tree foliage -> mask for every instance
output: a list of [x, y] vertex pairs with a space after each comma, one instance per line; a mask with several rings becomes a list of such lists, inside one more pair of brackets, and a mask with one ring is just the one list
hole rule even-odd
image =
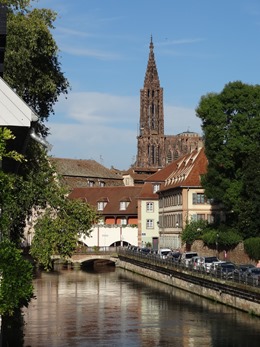
[[244, 241], [244, 247], [246, 252], [249, 256], [250, 258], [256, 260], [254, 261], [259, 261], [260, 259], [260, 237], [251, 237]]
[[0, 273], [1, 277], [0, 294], [0, 315], [12, 315], [15, 309], [23, 305], [27, 305], [30, 300], [33, 296], [32, 275], [32, 266], [27, 260], [23, 259], [21, 253], [14, 244], [7, 240], [0, 242]]
[[61, 70], [61, 65], [59, 61], [58, 48], [51, 32], [54, 28], [53, 24], [56, 18], [56, 13], [49, 9], [31, 9], [25, 6], [29, 1], [16, 1], [24, 6], [18, 11], [14, 11], [11, 6], [8, 13], [7, 28], [7, 43], [4, 64], [4, 79], [15, 89], [18, 94], [27, 104], [33, 108], [38, 115], [40, 119], [37, 130], [41, 132], [44, 137], [48, 134], [48, 128], [44, 125], [44, 121], [48, 120], [49, 115], [53, 112], [53, 107], [61, 94], [67, 94], [70, 85]]
[[255, 189], [258, 193], [260, 188], [258, 179], [253, 180], [252, 173], [252, 168], [259, 178], [260, 163], [258, 159], [252, 163], [253, 158], [259, 157], [260, 129], [260, 85], [248, 85], [238, 81], [227, 84], [220, 94], [212, 93], [202, 97], [196, 111], [198, 116], [202, 121], [202, 128], [204, 132], [205, 146], [205, 151], [208, 161], [208, 168], [207, 173], [202, 180], [202, 184], [205, 189], [205, 193], [208, 198], [213, 198], [222, 203], [226, 209], [227, 217], [227, 223], [232, 226], [237, 228], [246, 238], [252, 234], [259, 235], [260, 231], [259, 226], [259, 222], [256, 222], [256, 218], [251, 219], [250, 230], [247, 226], [246, 215], [252, 216], [252, 205], [254, 205], [254, 210], [259, 212], [260, 204], [260, 200], [254, 201], [250, 196], [249, 189]]
[[[15, 309], [28, 302], [32, 293], [32, 281], [30, 264], [24, 262], [18, 249], [20, 245], [24, 226], [33, 209], [43, 209], [50, 205], [53, 211], [60, 208], [62, 199], [64, 199], [64, 189], [57, 184], [53, 169], [49, 164], [45, 149], [31, 139], [27, 145], [26, 152], [19, 154], [15, 151], [11, 152], [7, 150], [7, 141], [12, 141], [13, 137], [10, 130], [1, 128], [0, 135], [0, 162], [5, 156], [20, 161], [19, 173], [7, 173], [0, 169], [0, 206], [1, 210], [0, 227], [2, 239], [0, 243], [0, 314], [10, 313]], [[47, 9], [34, 9], [30, 8], [31, 0], [0, 0], [0, 5], [7, 5], [8, 12], [7, 21], [7, 44], [4, 59], [4, 79], [28, 105], [32, 107], [39, 116], [39, 122], [35, 125], [37, 132], [41, 132], [42, 136], [48, 135], [48, 128], [43, 124], [53, 112], [53, 108], [61, 94], [67, 94], [69, 87], [69, 83], [62, 73], [58, 53], [58, 48], [52, 36], [53, 24], [57, 14]]]
[[194, 241], [201, 238], [204, 231], [207, 227], [207, 222], [203, 220], [200, 220], [196, 221], [192, 221], [186, 224], [181, 236], [182, 236], [182, 241], [187, 243], [191, 245]]
[[1, 127], [3, 128], [0, 128], [0, 163], [3, 159], [4, 158], [11, 158], [15, 160], [20, 162], [23, 161], [24, 157], [24, 156], [16, 151], [8, 151], [7, 148], [7, 142], [11, 140], [15, 139], [15, 137], [12, 133], [11, 130], [5, 127]]
[[63, 259], [67, 259], [71, 256], [77, 245], [79, 236], [84, 235], [89, 236], [91, 232], [90, 228], [97, 218], [96, 212], [87, 204], [79, 200], [72, 200], [64, 199], [56, 210], [49, 208], [45, 211], [42, 217], [38, 219], [35, 229], [35, 233], [31, 247], [31, 255], [37, 260], [39, 264], [43, 265], [45, 270], [49, 270], [52, 269], [52, 260], [53, 256], [58, 255]]
[[235, 230], [227, 228], [224, 230], [219, 231], [218, 229], [210, 228], [208, 228], [203, 234], [201, 238], [204, 243], [205, 244], [209, 247], [218, 247], [221, 249], [229, 249], [235, 246], [241, 241], [241, 237]]

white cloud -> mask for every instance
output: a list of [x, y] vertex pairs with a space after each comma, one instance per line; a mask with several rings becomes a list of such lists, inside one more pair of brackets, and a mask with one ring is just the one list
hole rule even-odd
[[89, 49], [72, 47], [71, 45], [65, 46], [67, 45], [61, 45], [61, 51], [75, 56], [92, 57], [97, 58], [103, 60], [115, 60], [120, 59], [120, 55], [108, 52], [106, 52], [94, 49]]
[[[130, 97], [91, 92], [71, 93], [67, 101], [62, 98], [56, 108], [56, 122], [48, 122], [51, 134], [47, 140], [54, 146], [50, 154], [56, 157], [87, 159], [93, 159], [101, 163], [107, 167], [113, 166], [120, 169], [128, 169], [133, 162], [137, 152], [137, 131], [140, 114], [139, 113], [139, 97]], [[165, 135], [177, 134], [186, 130], [200, 132], [199, 120], [195, 116], [194, 110], [187, 108], [165, 105]]]
[[157, 42], [156, 45], [157, 46], [162, 46], [177, 45], [192, 44], [205, 41], [206, 40], [202, 38], [186, 39], [170, 40], [167, 38], [165, 38], [165, 40], [161, 42]]

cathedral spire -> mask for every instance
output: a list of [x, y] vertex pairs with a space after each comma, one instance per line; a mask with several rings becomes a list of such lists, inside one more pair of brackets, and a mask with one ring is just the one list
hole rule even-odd
[[148, 62], [145, 77], [144, 86], [151, 85], [149, 84], [153, 83], [154, 87], [160, 87], [160, 84], [157, 70], [154, 53], [153, 48], [154, 50], [153, 40], [151, 35], [150, 45], [149, 47], [150, 49]]

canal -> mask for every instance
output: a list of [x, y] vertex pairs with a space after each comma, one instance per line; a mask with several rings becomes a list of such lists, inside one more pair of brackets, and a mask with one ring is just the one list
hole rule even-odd
[[83, 347], [87, 346], [110, 347], [154, 347], [173, 346], [184, 347], [209, 346], [220, 347], [259, 346], [260, 328], [260, 320], [245, 313], [207, 300], [183, 291], [121, 269], [108, 267], [90, 271], [67, 269], [58, 269], [53, 273], [40, 272], [34, 282], [36, 299], [33, 299], [28, 308], [23, 309], [24, 320], [23, 335], [16, 337], [24, 340], [12, 346], [39, 347]]

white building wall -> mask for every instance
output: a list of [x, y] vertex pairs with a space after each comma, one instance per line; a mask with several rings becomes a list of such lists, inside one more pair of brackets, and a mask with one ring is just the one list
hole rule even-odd
[[83, 235], [78, 239], [88, 247], [94, 247], [96, 246], [102, 248], [109, 247], [118, 242], [123, 246], [123, 242], [133, 245], [138, 246], [138, 230], [137, 226], [133, 227], [129, 226], [115, 225], [96, 225], [91, 229], [92, 231], [89, 238]]

